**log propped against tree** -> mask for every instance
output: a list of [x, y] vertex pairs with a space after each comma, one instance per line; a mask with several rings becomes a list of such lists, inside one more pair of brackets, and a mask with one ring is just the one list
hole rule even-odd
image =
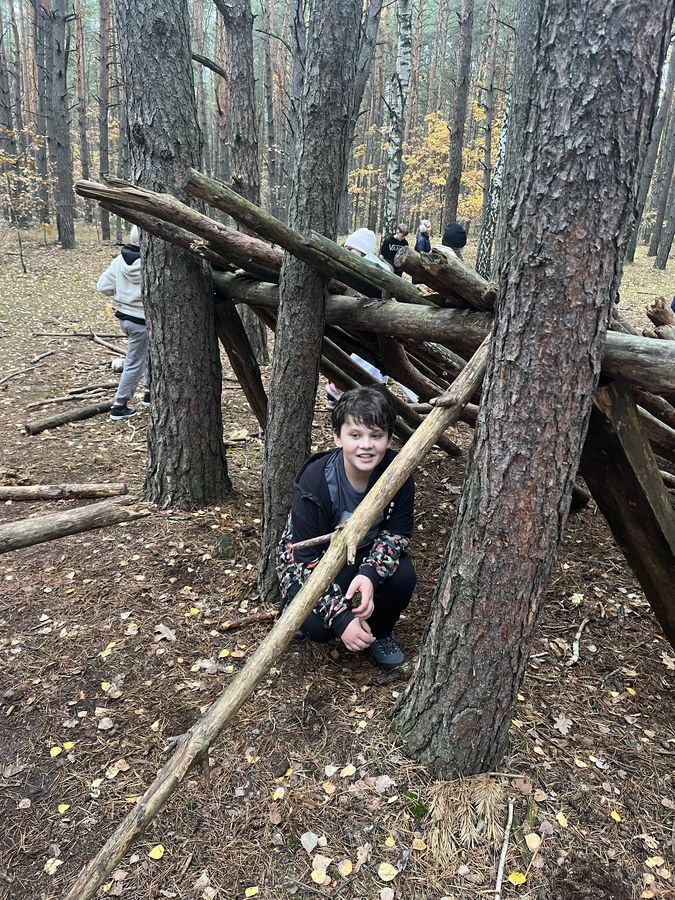
[[[184, 185], [188, 193], [231, 215], [240, 224], [260, 236], [249, 240], [247, 258], [237, 251], [224, 227], [169, 197], [118, 183], [113, 186], [79, 183], [78, 193], [115, 205], [115, 211], [141, 224], [142, 214], [150, 231], [208, 258], [220, 271], [214, 271], [214, 289], [223, 300], [247, 304], [271, 325], [279, 306], [278, 267], [281, 247], [332, 279], [331, 287], [347, 285], [354, 297], [343, 290], [327, 297], [326, 324], [332, 335], [324, 347], [323, 372], [345, 388], [369, 380], [345, 362], [354, 351], [426, 400], [443, 391], [492, 329], [496, 289], [458, 260], [434, 250], [429, 254], [401, 251], [400, 263], [434, 293], [422, 295], [413, 285], [374, 266], [315, 232], [300, 234], [224, 185], [193, 170]], [[606, 337], [601, 371], [605, 378], [627, 383], [641, 400], [640, 427], [663, 458], [673, 460], [671, 399], [675, 398], [675, 341], [640, 336], [619, 317]], [[247, 360], [238, 373], [252, 408], [262, 426], [266, 400], [258, 370], [236, 327], [227, 330], [235, 361]], [[414, 408], [404, 415], [398, 406], [397, 434], [405, 441], [419, 422]], [[662, 303], [653, 309], [653, 321], [659, 321], [656, 337], [670, 338], [669, 314]], [[635, 571], [649, 599], [652, 585], [638, 567]], [[261, 271], [275, 268], [274, 275], [268, 282], [259, 281]], [[475, 425], [475, 412], [464, 417]], [[665, 496], [663, 481], [659, 478], [659, 488]]]

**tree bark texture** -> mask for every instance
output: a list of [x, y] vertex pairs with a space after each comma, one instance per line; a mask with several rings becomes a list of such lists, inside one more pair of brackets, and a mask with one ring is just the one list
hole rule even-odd
[[412, 46], [412, 0], [396, 0], [397, 36], [395, 70], [389, 82], [385, 102], [388, 108], [388, 141], [386, 155], [386, 161], [384, 195], [384, 233], [391, 233], [395, 230], [398, 219], [403, 177], [403, 140], [407, 99], [410, 81]]
[[671, 107], [667, 131], [665, 137], [665, 145], [662, 152], [662, 160], [659, 175], [654, 190], [654, 204], [656, 208], [656, 218], [652, 229], [648, 252], [648, 256], [656, 256], [659, 246], [669, 201], [672, 207], [671, 184], [675, 167], [675, 112]]
[[[110, 0], [99, 0], [99, 12], [100, 24], [99, 41], [99, 96], [98, 115], [99, 137], [99, 178], [110, 174], [109, 153], [109, 131], [108, 122], [110, 81], [108, 65], [109, 57], [111, 12]], [[109, 211], [102, 207], [100, 213], [101, 233], [104, 241], [109, 241], [111, 237]]]
[[[214, 0], [224, 22], [229, 85], [229, 112], [228, 119], [230, 166], [231, 187], [253, 203], [260, 204], [260, 179], [258, 130], [256, 109], [253, 55], [253, 19], [249, 0]], [[250, 309], [245, 307], [239, 312], [251, 345], [259, 364], [268, 362], [266, 331], [264, 326]]]
[[629, 263], [633, 262], [637, 244], [640, 223], [644, 210], [652, 177], [656, 163], [659, 146], [672, 103], [673, 92], [675, 87], [675, 58], [671, 57], [662, 98], [652, 131], [646, 159], [641, 176], [640, 186], [636, 202], [636, 217], [631, 237], [626, 251], [625, 262]]
[[[294, 477], [310, 449], [311, 428], [318, 380], [321, 342], [324, 326], [327, 278], [297, 259], [287, 256], [282, 266], [279, 311], [269, 394], [269, 413], [263, 464], [263, 528], [259, 583], [264, 597], [276, 592], [274, 552], [291, 503]], [[313, 227], [330, 238], [336, 237], [339, 200], [345, 185], [353, 109], [357, 49], [361, 12], [360, 0], [336, 4], [328, 0], [313, 0], [310, 6], [304, 81], [300, 113], [300, 135], [289, 216], [291, 226], [303, 232]], [[330, 136], [331, 158], [327, 165], [325, 142]]]
[[36, 128], [38, 139], [35, 154], [36, 171], [39, 177], [36, 191], [40, 218], [42, 223], [49, 222], [49, 184], [47, 150], [47, 125], [48, 103], [47, 61], [48, 22], [47, 15], [41, 0], [31, 0], [34, 26], [34, 49], [36, 73]]
[[495, 769], [505, 750], [516, 697], [529, 658], [529, 645], [565, 521], [598, 376], [610, 307], [618, 288], [639, 173], [644, 158], [655, 102], [658, 71], [673, 18], [673, 2], [655, 5], [649, 0], [584, 0], [573, 17], [563, 0], [532, 0], [532, 77], [522, 84], [523, 129], [503, 245], [498, 313], [480, 410], [462, 494], [415, 677], [396, 714], [395, 725], [413, 755], [443, 778]]
[[448, 178], [446, 184], [444, 211], [444, 223], [456, 222], [462, 171], [462, 159], [464, 139], [464, 131], [468, 99], [471, 61], [474, 0], [462, 0], [460, 15], [460, 25], [457, 52], [457, 63], [454, 90], [454, 98], [450, 126]]
[[[89, 144], [87, 132], [87, 123], [85, 63], [85, 34], [80, 0], [75, 0], [76, 36], [77, 40], [76, 59], [76, 91], [78, 115], [78, 127], [80, 154], [80, 165], [82, 178], [89, 179], [90, 175], [90, 161]], [[86, 222], [92, 222], [92, 208], [89, 204], [85, 204], [84, 217]]]
[[51, 60], [48, 81], [51, 95], [49, 105], [48, 132], [48, 143], [50, 160], [54, 167], [56, 176], [55, 185], [55, 204], [58, 239], [64, 249], [71, 249], [75, 247], [73, 170], [70, 131], [70, 105], [67, 78], [66, 26], [66, 0], [53, 0], [50, 14]]
[[[191, 508], [219, 501], [230, 489], [222, 430], [221, 393], [221, 365], [215, 328], [212, 283], [208, 265], [194, 255], [151, 237], [142, 237], [142, 291], [149, 333], [149, 362], [153, 380], [153, 396], [148, 433], [148, 465], [146, 473], [145, 497], [165, 507]], [[155, 189], [175, 191], [189, 166], [197, 165], [201, 156], [189, 39], [189, 16], [187, 0], [174, 0], [161, 4], [136, 4], [129, 0], [115, 0], [120, 57], [128, 106], [129, 145], [133, 180]]]

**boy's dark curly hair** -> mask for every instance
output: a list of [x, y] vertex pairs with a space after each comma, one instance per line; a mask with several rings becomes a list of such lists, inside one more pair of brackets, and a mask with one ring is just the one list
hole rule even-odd
[[342, 426], [348, 417], [370, 429], [379, 428], [387, 432], [390, 437], [393, 433], [395, 414], [384, 392], [376, 387], [359, 387], [343, 393], [332, 411], [332, 428], [335, 433], [339, 434]]

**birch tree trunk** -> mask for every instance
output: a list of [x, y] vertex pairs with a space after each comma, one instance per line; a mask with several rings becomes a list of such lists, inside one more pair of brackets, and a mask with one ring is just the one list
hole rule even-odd
[[[269, 396], [269, 413], [263, 464], [263, 526], [259, 580], [262, 596], [269, 597], [277, 592], [274, 554], [291, 502], [295, 475], [309, 451], [324, 324], [327, 280], [314, 269], [287, 254], [282, 267], [279, 310]], [[291, 195], [290, 224], [301, 232], [313, 229], [335, 239], [339, 204], [347, 174], [348, 144], [351, 134], [357, 49], [361, 10], [361, 0], [347, 0], [339, 5], [327, 0], [312, 0], [309, 14], [305, 76], [299, 113], [300, 143]], [[330, 136], [330, 165], [326, 161], [326, 138]]]
[[[145, 488], [145, 497], [164, 506], [191, 508], [219, 501], [230, 489], [222, 430], [221, 395], [221, 368], [214, 319], [214, 304], [210, 267], [191, 252], [170, 246], [159, 238], [142, 237], [142, 291], [150, 339], [149, 360], [153, 378]], [[189, 205], [190, 199], [180, 188], [187, 169], [199, 164], [201, 153], [189, 37], [188, 0], [166, 0], [162, 4], [115, 0], [120, 57], [128, 108], [129, 143], [132, 180], [156, 190], [172, 192]]]
[[385, 100], [388, 110], [388, 139], [385, 175], [383, 229], [385, 233], [392, 233], [395, 229], [398, 219], [402, 185], [403, 167], [402, 152], [406, 110], [411, 70], [412, 36], [412, 0], [397, 0], [396, 10], [397, 22], [397, 34], [395, 70], [388, 84]]
[[462, 160], [465, 123], [469, 91], [469, 81], [471, 61], [474, 0], [462, 0], [460, 16], [460, 26], [457, 53], [455, 85], [450, 127], [448, 178], [446, 184], [443, 221], [447, 223], [456, 221], [462, 172]]
[[[526, 91], [517, 99], [528, 127], [510, 134], [519, 143], [511, 157], [518, 160], [502, 249], [499, 311], [466, 478], [415, 676], [395, 715], [395, 727], [414, 756], [444, 779], [496, 768], [504, 752], [517, 694], [529, 657], [529, 646], [566, 518], [599, 371], [610, 308], [618, 289], [639, 175], [654, 111], [658, 74], [673, 18], [673, 1], [655, 5], [651, 0], [585, 0], [574, 17], [564, 0], [531, 0], [529, 21], [534, 29], [518, 44], [533, 47], [532, 78], [515, 86]], [[579, 240], [569, 241], [572, 227]]]

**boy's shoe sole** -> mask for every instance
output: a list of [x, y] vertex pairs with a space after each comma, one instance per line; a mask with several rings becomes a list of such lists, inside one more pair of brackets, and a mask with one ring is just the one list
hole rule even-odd
[[121, 421], [132, 417], [136, 415], [137, 411], [134, 409], [126, 408], [122, 411], [116, 413], [112, 408], [110, 414], [110, 421]]

